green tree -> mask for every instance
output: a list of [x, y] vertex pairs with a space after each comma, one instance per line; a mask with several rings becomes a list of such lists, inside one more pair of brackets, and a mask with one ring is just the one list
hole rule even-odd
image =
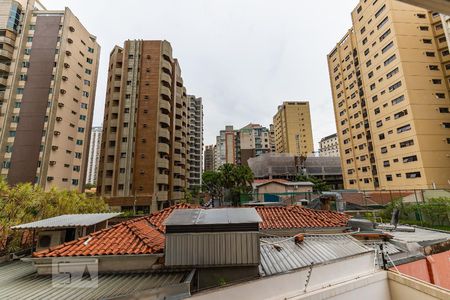
[[221, 200], [223, 197], [223, 175], [221, 172], [215, 171], [205, 171], [202, 176], [202, 189], [209, 194], [212, 199], [217, 199]]
[[0, 248], [7, 252], [15, 251], [20, 245], [21, 232], [11, 231], [10, 227], [16, 225], [65, 214], [88, 213], [95, 213], [107, 211], [107, 206], [102, 198], [92, 197], [87, 197], [86, 194], [73, 191], [61, 191], [56, 189], [52, 189], [47, 192], [38, 186], [27, 183], [9, 187], [3, 178], [0, 178], [0, 243], [2, 244]]
[[314, 192], [329, 191], [330, 189], [329, 185], [327, 185], [327, 183], [321, 179], [313, 176], [303, 175], [299, 175], [296, 177], [296, 181], [308, 181], [314, 184], [313, 189]]

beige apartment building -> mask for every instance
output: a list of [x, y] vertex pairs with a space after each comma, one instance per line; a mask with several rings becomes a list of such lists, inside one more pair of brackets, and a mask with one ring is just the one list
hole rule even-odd
[[187, 97], [178, 61], [172, 55], [172, 47], [168, 41], [127, 40], [123, 48], [115, 46], [110, 55], [102, 141], [97, 188], [97, 193], [105, 197], [110, 205], [124, 210], [149, 211], [158, 210], [184, 198], [187, 176]]
[[36, 183], [47, 190], [51, 188], [82, 190], [85, 182], [92, 117], [94, 105], [100, 48], [94, 35], [90, 34], [68, 8], [60, 11], [48, 11], [37, 1], [26, 1], [0, 0], [0, 101], [1, 105], [0, 126], [0, 143], [1, 173], [11, 185], [24, 182]]
[[188, 176], [187, 174], [188, 182], [188, 188], [192, 190], [200, 188], [202, 183], [203, 163], [203, 109], [202, 98], [191, 95], [187, 95], [188, 117]]
[[278, 107], [278, 111], [273, 118], [274, 131], [275, 137], [275, 151], [278, 153], [286, 153], [306, 156], [313, 153], [314, 149], [313, 144], [313, 139], [309, 101], [286, 101]]
[[204, 171], [213, 171], [214, 169], [214, 158], [215, 146], [213, 145], [207, 145], [205, 146], [204, 155]]
[[438, 14], [394, 0], [360, 1], [352, 13], [353, 26], [328, 56], [328, 61], [345, 187], [353, 189], [403, 189], [426, 188], [448, 188], [450, 184], [450, 100], [449, 96], [450, 56], [441, 18]]

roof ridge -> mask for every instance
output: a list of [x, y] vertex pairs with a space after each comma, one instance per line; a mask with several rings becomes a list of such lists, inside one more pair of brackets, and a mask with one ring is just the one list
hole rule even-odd
[[[332, 223], [336, 225], [341, 225], [342, 222], [328, 218], [323, 217], [319, 215], [313, 214], [309, 215], [308, 216], [316, 219], [321, 221], [328, 222]], [[299, 212], [298, 208], [315, 212], [318, 212], [318, 210], [311, 209], [309, 208], [292, 206], [288, 206], [287, 209], [298, 214], [305, 215], [300, 210]], [[334, 212], [328, 211], [325, 212], [332, 213]]]

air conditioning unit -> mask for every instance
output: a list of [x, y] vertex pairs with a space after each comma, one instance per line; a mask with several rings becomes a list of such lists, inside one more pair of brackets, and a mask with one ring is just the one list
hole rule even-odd
[[56, 121], [60, 122], [61, 120], [62, 122], [62, 117], [56, 117]]
[[54, 151], [58, 150], [59, 147], [57, 146], [52, 146], [52, 150]]
[[61, 133], [58, 131], [54, 131], [54, 135], [57, 136], [59, 136]]
[[53, 176], [48, 176], [47, 179], [47, 181], [51, 181], [55, 179], [54, 178]]
[[64, 103], [59, 102], [58, 105], [60, 108], [64, 107]]
[[64, 63], [64, 67], [66, 68], [70, 68], [70, 65], [68, 63]]
[[68, 79], [68, 77], [67, 76], [63, 76], [61, 77], [63, 81], [67, 81]]
[[51, 161], [50, 160], [49, 165], [52, 166], [56, 165], [56, 161]]
[[61, 94], [66, 94], [66, 90], [62, 89], [60, 91]]

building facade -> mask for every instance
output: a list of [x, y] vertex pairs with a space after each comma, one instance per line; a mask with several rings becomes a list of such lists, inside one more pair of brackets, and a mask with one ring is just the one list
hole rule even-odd
[[188, 107], [188, 135], [189, 139], [188, 164], [189, 168], [188, 181], [188, 188], [191, 189], [200, 188], [202, 183], [203, 161], [203, 108], [202, 99], [191, 95], [187, 95]]
[[450, 103], [449, 95], [450, 56], [441, 18], [438, 14], [392, 0], [380, 0], [378, 1], [361, 1], [352, 13], [353, 26], [328, 56], [328, 61], [334, 108], [340, 146], [340, 151], [345, 187], [353, 189], [404, 189], [427, 188], [448, 188], [450, 180]]
[[239, 130], [236, 136], [236, 147], [235, 151], [236, 153], [236, 164], [248, 165], [247, 161], [249, 158], [256, 157], [262, 154], [270, 152], [270, 133], [269, 129], [258, 124], [251, 123], [244, 127]]
[[339, 157], [339, 144], [336, 132], [335, 134], [330, 135], [325, 137], [321, 139], [319, 143], [320, 147], [319, 152], [319, 156], [324, 157]]
[[204, 171], [210, 171], [214, 170], [214, 150], [215, 146], [213, 145], [207, 145], [205, 146], [204, 155]]
[[275, 135], [275, 131], [274, 126], [275, 125], [271, 124], [269, 126], [269, 140], [270, 152], [276, 152]]
[[82, 191], [86, 176], [92, 117], [94, 105], [100, 48], [94, 35], [90, 34], [68, 8], [60, 11], [47, 11], [38, 1], [24, 1], [0, 0], [0, 101], [1, 105], [0, 128], [0, 141], [1, 173], [11, 185], [24, 182], [36, 183], [47, 190], [53, 187]]
[[97, 193], [105, 198], [110, 205], [124, 210], [155, 211], [183, 199], [187, 180], [187, 149], [188, 145], [187, 116], [187, 97], [178, 61], [172, 55], [172, 47], [168, 41], [127, 40], [122, 48], [117, 46], [111, 51], [108, 73], [108, 79], [103, 126], [102, 142], [97, 185]]
[[216, 146], [215, 157], [214, 162], [215, 160], [214, 167], [216, 171], [220, 166], [228, 163], [232, 164], [236, 164], [236, 140], [237, 130], [234, 129], [232, 125], [226, 125], [225, 130], [221, 130], [219, 134], [216, 138]]
[[90, 144], [88, 162], [87, 167], [86, 184], [96, 185], [97, 181], [98, 165], [100, 157], [100, 152], [102, 137], [102, 127], [92, 127], [90, 140]]
[[305, 101], [286, 101], [278, 107], [278, 111], [273, 118], [274, 131], [275, 135], [275, 151], [278, 153], [286, 153], [306, 156], [313, 153], [314, 150], [309, 102]]

